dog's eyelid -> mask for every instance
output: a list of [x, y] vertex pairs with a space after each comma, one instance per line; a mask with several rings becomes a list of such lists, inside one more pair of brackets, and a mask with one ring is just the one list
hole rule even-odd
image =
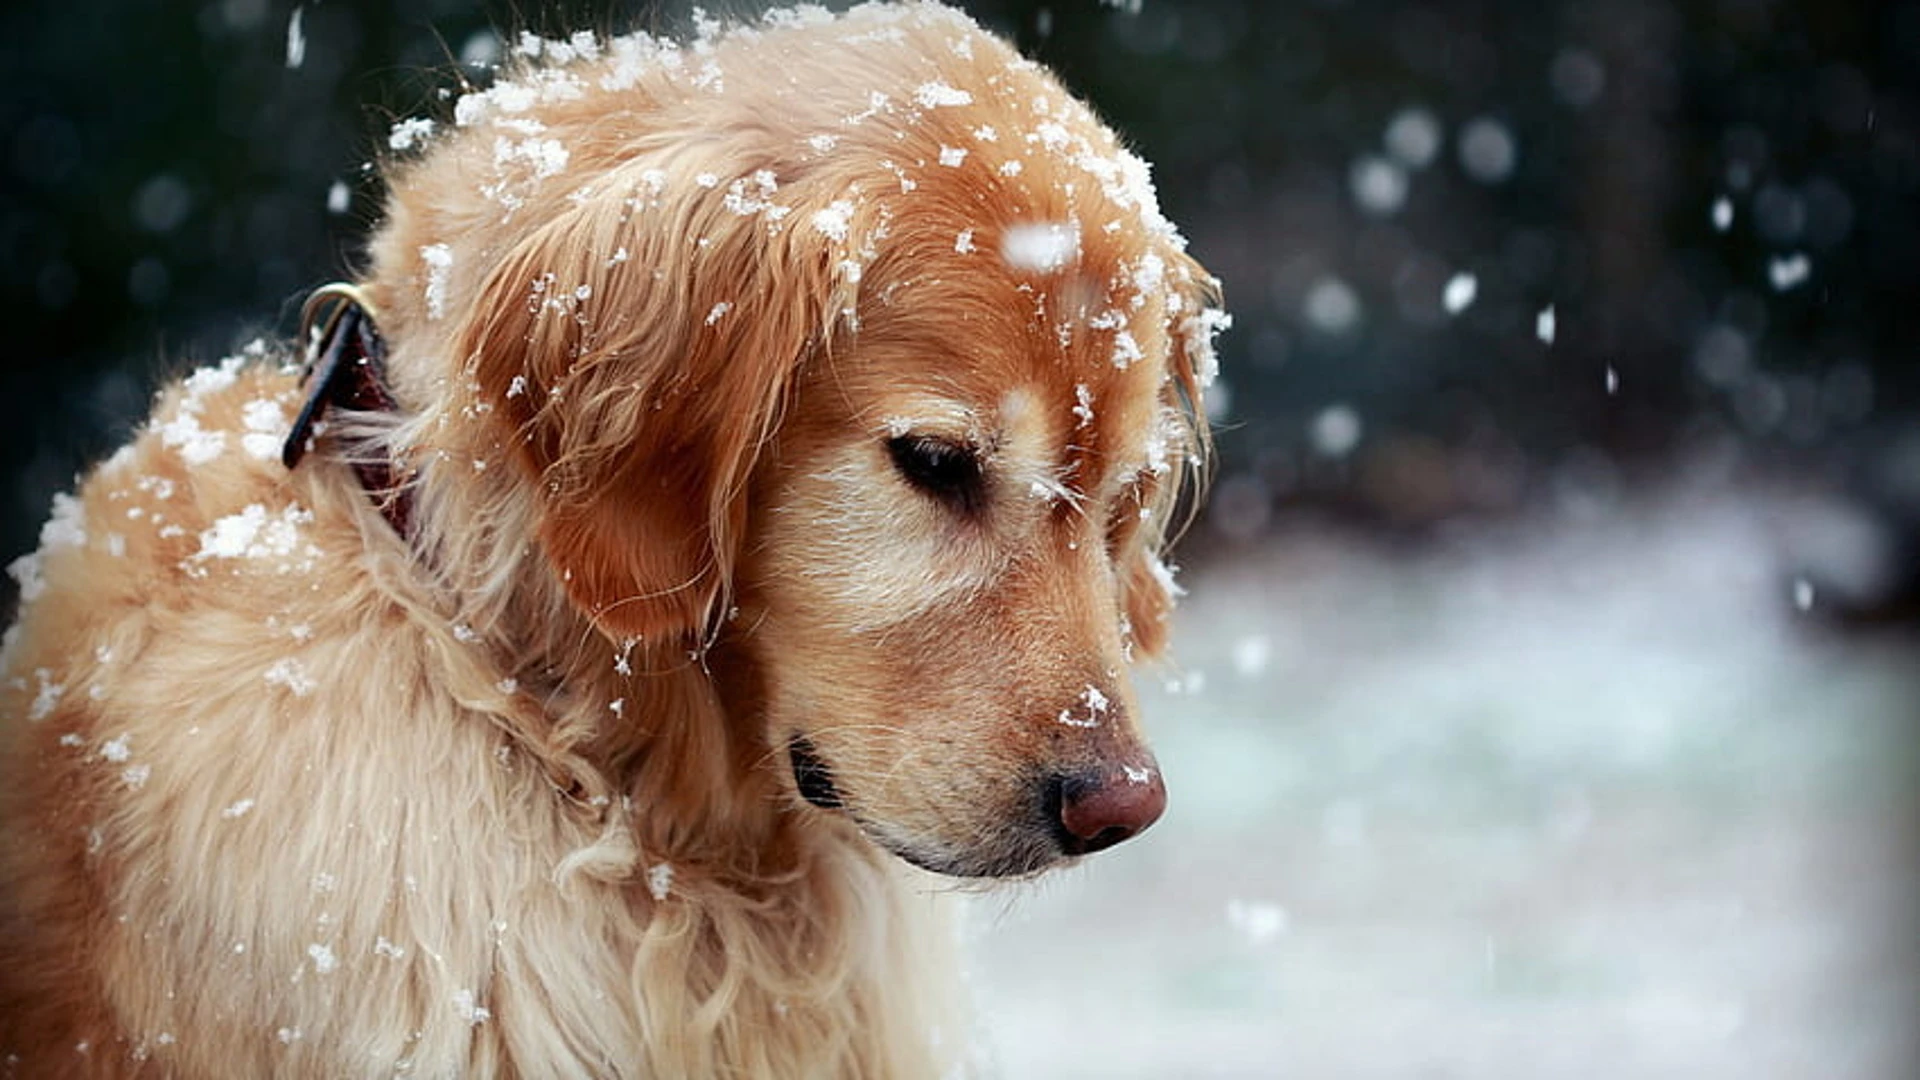
[[884, 441], [887, 452], [895, 468], [908, 484], [926, 495], [969, 514], [979, 509], [984, 501], [986, 489], [985, 463], [979, 449], [972, 441], [956, 439], [945, 435], [910, 433], [892, 435]]

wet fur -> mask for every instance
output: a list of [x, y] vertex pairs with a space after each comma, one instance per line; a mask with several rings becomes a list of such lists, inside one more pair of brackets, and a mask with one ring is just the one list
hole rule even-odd
[[[910, 5], [724, 37], [674, 77], [655, 64], [615, 91], [613, 57], [571, 61], [586, 90], [527, 110], [570, 154], [557, 175], [500, 155], [486, 125], [451, 132], [389, 170], [390, 201], [363, 279], [388, 341], [397, 415], [335, 416], [306, 463], [283, 470], [267, 418], [290, 416], [301, 394], [290, 356], [269, 347], [167, 388], [135, 441], [88, 476], [22, 567], [23, 617], [10, 636], [0, 717], [0, 1071], [19, 1076], [935, 1076], [965, 1058], [968, 1035], [934, 889], [893, 855], [960, 874], [1025, 873], [1059, 858], [1024, 822], [1032, 777], [1066, 763], [1143, 755], [1122, 668], [1162, 644], [1169, 598], [1153, 558], [1195, 430], [1209, 281], [1142, 209], [1062, 193], [1060, 154], [962, 140], [990, 120], [1012, 141], [1040, 95], [1074, 135], [1111, 149], [1111, 136], [1045, 74], [944, 8]], [[899, 424], [980, 442], [993, 474], [995, 511], [964, 527], [899, 482], [882, 448]], [[995, 255], [1004, 228], [1071, 215], [1089, 220], [1074, 274], [1014, 274]], [[344, 464], [357, 453], [401, 460], [414, 478], [416, 536], [397, 537]], [[1099, 287], [1152, 253], [1168, 283], [1124, 313], [1143, 358], [1119, 367]], [[820, 747], [849, 803], [843, 814], [798, 799], [786, 749], [797, 736]], [[932, 80], [972, 92], [974, 106], [846, 124], [881, 88], [902, 104]], [[728, 205], [729, 186], [765, 169], [782, 219]], [[1096, 685], [1113, 704], [1086, 726], [1053, 723]], [[943, 144], [974, 146], [971, 165], [934, 165]], [[725, 85], [691, 90], [687, 78], [711, 59]], [[1028, 163], [1024, 180], [991, 170], [1002, 150]], [[959, 229], [978, 228], [978, 258], [960, 262]], [[253, 523], [252, 549], [231, 554], [234, 523]]]

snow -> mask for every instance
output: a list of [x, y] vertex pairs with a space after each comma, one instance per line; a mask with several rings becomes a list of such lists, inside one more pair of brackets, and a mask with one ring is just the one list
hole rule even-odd
[[1611, 396], [1618, 392], [1620, 384], [1618, 372], [1612, 364], [1607, 364], [1604, 369], [1604, 384], [1607, 394]]
[[963, 254], [973, 253], [976, 249], [974, 241], [975, 230], [971, 227], [963, 230], [956, 235], [955, 246], [956, 253]]
[[219, 457], [224, 451], [226, 444], [225, 432], [203, 430], [195, 413], [184, 406], [172, 419], [161, 424], [155, 429], [163, 446], [177, 450], [188, 465], [203, 465]]
[[1097, 714], [1107, 713], [1110, 703], [1106, 695], [1096, 687], [1089, 685], [1084, 690], [1079, 701], [1086, 706], [1090, 713]]
[[973, 99], [970, 93], [951, 86], [942, 81], [930, 81], [922, 84], [915, 90], [914, 97], [915, 102], [925, 109], [971, 105]]
[[1233, 327], [1233, 317], [1226, 312], [1216, 308], [1202, 308], [1198, 313], [1181, 321], [1180, 332], [1183, 348], [1194, 370], [1196, 382], [1204, 390], [1212, 388], [1218, 392], [1212, 401], [1224, 405], [1226, 390], [1224, 385], [1214, 387], [1220, 369], [1214, 341], [1218, 334]]
[[789, 212], [790, 208], [775, 204], [770, 200], [779, 187], [773, 171], [763, 169], [756, 171], [748, 177], [737, 179], [730, 184], [722, 204], [731, 212], [742, 217], [765, 213], [771, 220], [778, 221]]
[[1176, 569], [1166, 563], [1157, 555], [1149, 552], [1146, 557], [1150, 574], [1166, 593], [1170, 597], [1176, 599], [1186, 595], [1186, 590], [1176, 582]]
[[522, 164], [530, 167], [532, 178], [538, 180], [556, 175], [564, 170], [570, 158], [570, 153], [557, 139], [529, 137], [521, 140], [502, 138], [495, 140], [493, 158], [495, 168], [503, 170], [508, 166]]
[[716, 324], [732, 310], [733, 304], [729, 301], [721, 301], [714, 304], [705, 317], [705, 325], [710, 327]]
[[242, 410], [242, 422], [247, 431], [241, 436], [242, 449], [251, 456], [264, 460], [277, 460], [291, 424], [285, 409], [279, 402], [268, 399], [257, 399], [246, 404]]
[[270, 685], [284, 687], [296, 697], [305, 697], [312, 693], [318, 684], [308, 673], [305, 667], [299, 660], [290, 657], [280, 659], [268, 667], [263, 674], [263, 680]]
[[655, 901], [664, 901], [670, 893], [674, 878], [674, 866], [665, 862], [652, 865], [647, 871], [647, 885], [650, 893]]
[[1357, 294], [1343, 279], [1328, 275], [1319, 278], [1308, 288], [1302, 303], [1302, 316], [1311, 328], [1329, 335], [1341, 335], [1355, 328], [1361, 319], [1361, 304]]
[[1345, 404], [1332, 404], [1321, 410], [1311, 422], [1308, 433], [1308, 441], [1315, 453], [1323, 457], [1338, 459], [1347, 456], [1358, 446], [1364, 430], [1360, 416], [1352, 407]]
[[248, 814], [255, 807], [255, 800], [251, 798], [243, 798], [225, 807], [221, 812], [221, 818], [228, 820], [235, 820]]
[[455, 991], [452, 997], [452, 1004], [456, 1014], [462, 1021], [470, 1025], [479, 1026], [491, 1018], [491, 1011], [478, 1004], [477, 994], [472, 990], [463, 988]]
[[1806, 254], [1798, 252], [1771, 258], [1768, 265], [1768, 278], [1774, 290], [1783, 292], [1798, 287], [1807, 281], [1811, 272], [1811, 263]]
[[841, 199], [831, 203], [824, 209], [815, 212], [810, 219], [812, 226], [837, 244], [845, 242], [849, 234], [854, 205], [851, 200]]
[[1535, 320], [1535, 334], [1539, 341], [1548, 346], [1553, 346], [1557, 333], [1557, 315], [1554, 305], [1550, 304], [1537, 313]]
[[1089, 425], [1094, 421], [1093, 395], [1091, 390], [1084, 382], [1075, 386], [1076, 403], [1071, 412], [1076, 418], [1076, 431]]
[[304, 8], [296, 5], [289, 19], [286, 34], [285, 65], [289, 69], [298, 69], [303, 65], [306, 52], [306, 40], [303, 29]]
[[309, 945], [306, 951], [315, 973], [321, 975], [331, 974], [338, 967], [338, 961], [330, 947], [324, 944], [316, 943]]
[[39, 722], [49, 716], [56, 707], [65, 690], [65, 684], [52, 682], [51, 673], [47, 668], [37, 668], [34, 673], [37, 685], [35, 697], [28, 707], [27, 719], [31, 722]]
[[1705, 476], [1672, 492], [1628, 492], [1598, 517], [1566, 518], [1548, 505], [1516, 522], [1464, 524], [1430, 547], [1380, 543], [1374, 533], [1300, 521], [1253, 547], [1196, 568], [1171, 641], [1177, 666], [1220, 668], [1253, 635], [1271, 643], [1258, 675], [1178, 681], [1172, 692], [1137, 668], [1141, 713], [1170, 792], [1167, 815], [1144, 835], [1017, 890], [968, 899], [974, 994], [1001, 1077], [1316, 1077], [1779, 1078], [1815, 1073], [1861, 1079], [1910, 1075], [1907, 1051], [1919, 974], [1911, 963], [1912, 706], [1920, 687], [1912, 642], [1817, 633], [1795, 609], [1773, 537], [1792, 504]]
[[1080, 234], [1077, 222], [1047, 222], [1014, 225], [1006, 229], [1002, 236], [1000, 251], [1003, 261], [1013, 269], [1042, 273], [1052, 273], [1077, 262], [1080, 256]]
[[1731, 200], [1725, 196], [1720, 196], [1713, 202], [1710, 212], [1710, 220], [1716, 232], [1726, 232], [1732, 225], [1734, 218], [1734, 208]]
[[1811, 610], [1815, 599], [1815, 590], [1813, 584], [1803, 576], [1795, 579], [1793, 583], [1793, 602], [1796, 610], [1803, 612]]
[[1267, 634], [1255, 633], [1241, 638], [1233, 643], [1231, 653], [1234, 668], [1243, 678], [1256, 678], [1266, 670], [1272, 655], [1272, 640]]
[[1383, 135], [1383, 145], [1394, 161], [1407, 168], [1417, 170], [1426, 168], [1438, 154], [1444, 137], [1439, 121], [1429, 110], [1417, 107], [1408, 107], [1394, 114]]
[[1472, 179], [1484, 184], [1497, 184], [1509, 178], [1517, 165], [1518, 149], [1510, 129], [1498, 119], [1483, 116], [1472, 120], [1462, 127], [1457, 146], [1461, 166]]
[[401, 152], [409, 151], [426, 140], [436, 128], [434, 122], [427, 118], [407, 118], [393, 124], [390, 129], [388, 143], [390, 149]]
[[1285, 910], [1276, 904], [1236, 899], [1228, 900], [1226, 907], [1226, 916], [1228, 923], [1245, 936], [1251, 944], [1260, 945], [1275, 939], [1285, 931], [1288, 922]]
[[941, 145], [938, 152], [938, 161], [940, 165], [948, 167], [958, 167], [963, 163], [969, 152], [965, 149]]
[[312, 521], [312, 513], [292, 503], [273, 516], [262, 504], [254, 503], [236, 513], [218, 519], [200, 535], [201, 547], [192, 559], [196, 561], [211, 559], [286, 559], [296, 555], [318, 554], [310, 545], [305, 545], [300, 527]]
[[1348, 183], [1350, 195], [1362, 210], [1374, 216], [1386, 217], [1398, 212], [1404, 205], [1408, 196], [1410, 184], [1406, 170], [1395, 161], [1375, 155], [1366, 155], [1354, 161], [1349, 170]]
[[1477, 296], [1478, 282], [1474, 274], [1467, 272], [1457, 272], [1446, 282], [1443, 293], [1443, 305], [1448, 315], [1458, 315], [1472, 305]]
[[103, 744], [99, 752], [101, 758], [111, 763], [119, 764], [127, 762], [130, 758], [130, 735], [121, 735]]
[[419, 247], [419, 255], [428, 268], [428, 275], [424, 294], [430, 320], [438, 320], [444, 317], [446, 308], [448, 280], [453, 261], [453, 254], [449, 245], [441, 242]]

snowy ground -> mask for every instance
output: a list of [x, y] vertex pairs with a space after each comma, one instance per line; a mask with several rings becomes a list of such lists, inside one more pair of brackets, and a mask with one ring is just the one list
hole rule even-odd
[[1007, 1077], [1698, 1078], [1901, 1080], [1916, 1074], [1920, 938], [1912, 860], [1920, 771], [1920, 643], [1836, 636], [1802, 611], [1776, 553], [1782, 509], [1776, 500], [1695, 491], [1575, 517], [1560, 513], [1407, 554], [1328, 530], [1295, 530], [1244, 559], [1191, 574], [1176, 643], [1186, 667], [1147, 681], [1145, 706], [1173, 801], [1156, 829], [1066, 875], [971, 902], [973, 977], [1000, 1072]]

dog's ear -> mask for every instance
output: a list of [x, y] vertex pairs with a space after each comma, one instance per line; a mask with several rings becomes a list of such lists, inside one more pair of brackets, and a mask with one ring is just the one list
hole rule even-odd
[[1151, 524], [1126, 561], [1123, 578], [1124, 608], [1135, 653], [1152, 659], [1163, 653], [1169, 634], [1169, 621], [1179, 589], [1159, 555], [1183, 523], [1173, 520], [1197, 505], [1207, 480], [1212, 446], [1203, 397], [1218, 372], [1213, 336], [1232, 322], [1220, 307], [1219, 282], [1181, 250], [1166, 254], [1168, 290], [1165, 301], [1169, 340], [1167, 381], [1162, 390], [1162, 407], [1158, 420], [1166, 452], [1167, 482], [1155, 483], [1145, 498]]
[[796, 367], [833, 325], [829, 253], [802, 213], [773, 205], [771, 172], [718, 180], [687, 163], [644, 161], [622, 167], [514, 246], [491, 272], [460, 340], [480, 409], [499, 429], [541, 504], [541, 546], [574, 602], [609, 637], [636, 639], [702, 633], [724, 609], [745, 522], [749, 473], [779, 418]]

